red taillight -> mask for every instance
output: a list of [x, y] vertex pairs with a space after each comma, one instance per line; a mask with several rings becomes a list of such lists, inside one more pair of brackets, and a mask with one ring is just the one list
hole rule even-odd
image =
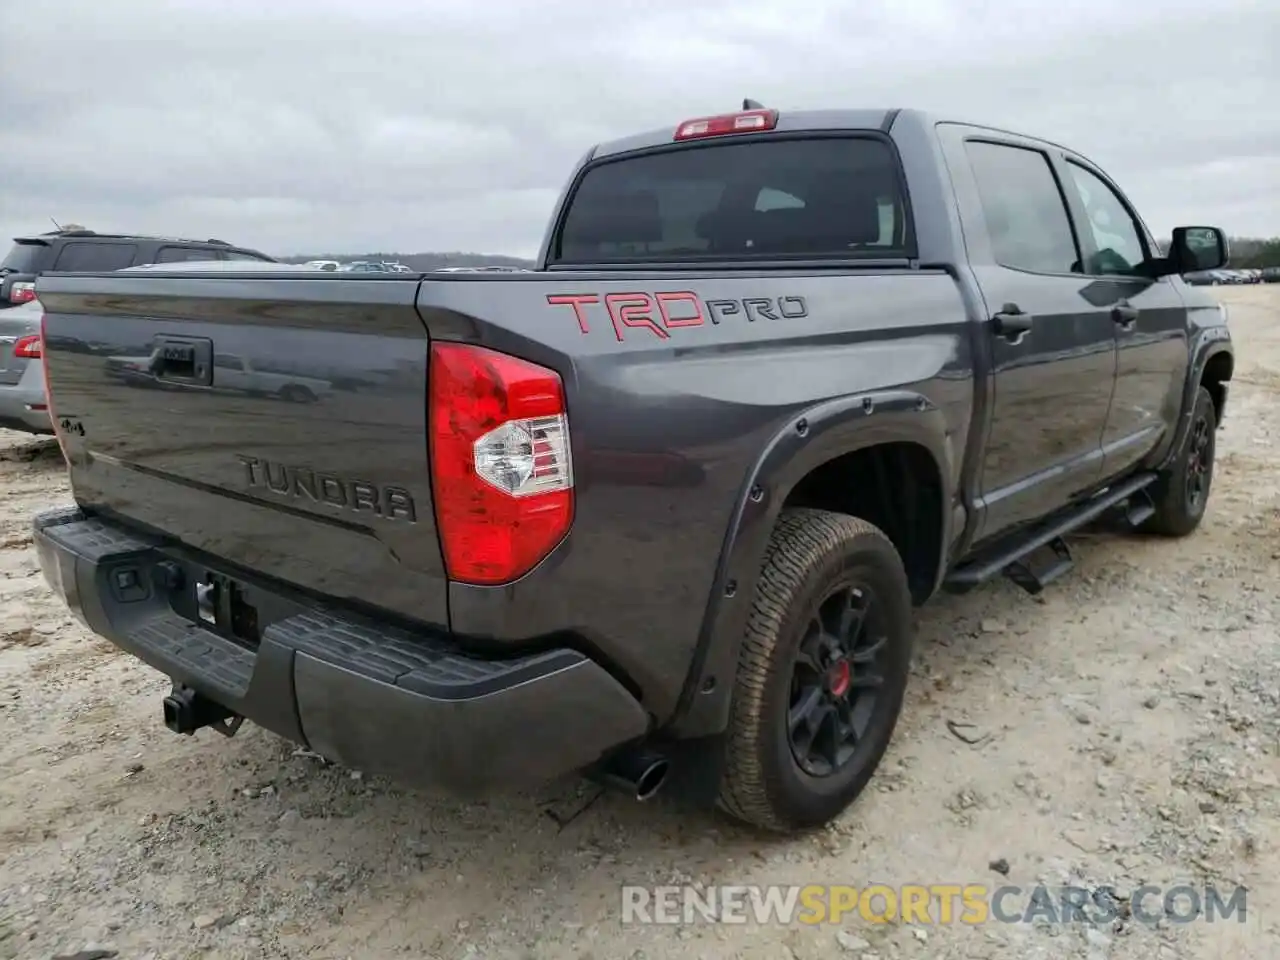
[[15, 342], [12, 351], [15, 358], [42, 359], [42, 337], [39, 333], [22, 337]]
[[689, 120], [679, 125], [674, 136], [676, 141], [743, 133], [747, 133], [771, 130], [775, 128], [778, 120], [778, 110], [762, 109]]
[[11, 304], [19, 304], [29, 302], [36, 299], [35, 284], [30, 282], [15, 282], [11, 287], [9, 293], [9, 300]]
[[572, 463], [563, 385], [559, 375], [550, 369], [484, 348], [458, 343], [433, 343], [429, 368], [429, 443], [436, 521], [450, 580], [489, 585], [510, 582], [531, 570], [564, 538], [572, 522], [574, 507]]

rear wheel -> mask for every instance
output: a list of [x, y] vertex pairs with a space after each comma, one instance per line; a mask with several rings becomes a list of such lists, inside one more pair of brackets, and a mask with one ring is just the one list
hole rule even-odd
[[1216, 445], [1217, 418], [1212, 396], [1202, 385], [1197, 393], [1190, 426], [1178, 454], [1169, 468], [1156, 483], [1152, 495], [1157, 512], [1140, 527], [1141, 531], [1170, 536], [1185, 536], [1196, 529], [1204, 515], [1212, 483]]
[[911, 648], [911, 597], [901, 559], [890, 541], [878, 528], [859, 518], [816, 510], [785, 510], [772, 535], [763, 564], [740, 656], [718, 804], [733, 817], [780, 832], [824, 824], [842, 812], [866, 786], [887, 748], [901, 708], [909, 671]]

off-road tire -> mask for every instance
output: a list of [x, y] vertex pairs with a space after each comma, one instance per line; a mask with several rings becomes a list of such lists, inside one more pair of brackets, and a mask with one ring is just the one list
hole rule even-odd
[[[1153, 486], [1151, 493], [1156, 512], [1139, 527], [1141, 532], [1174, 537], [1186, 536], [1195, 530], [1201, 522], [1211, 492], [1216, 444], [1217, 417], [1212, 395], [1202, 385], [1197, 392], [1190, 424], [1177, 455]], [[1193, 501], [1188, 468], [1192, 457], [1197, 457], [1204, 464], [1203, 491], [1199, 499]], [[1197, 423], [1204, 423], [1206, 441], [1204, 446], [1196, 452]]]
[[[720, 808], [736, 819], [771, 831], [788, 832], [824, 825], [845, 810], [866, 786], [888, 746], [900, 711], [909, 673], [912, 641], [911, 595], [902, 561], [888, 537], [872, 523], [846, 515], [810, 509], [788, 509], [782, 513], [768, 543], [747, 624], [737, 670], [718, 798]], [[826, 777], [812, 778], [803, 771], [793, 753], [786, 728], [793, 660], [814, 608], [830, 587], [852, 572], [868, 584], [882, 608], [888, 639], [878, 661], [884, 675], [865, 735], [847, 765]]]

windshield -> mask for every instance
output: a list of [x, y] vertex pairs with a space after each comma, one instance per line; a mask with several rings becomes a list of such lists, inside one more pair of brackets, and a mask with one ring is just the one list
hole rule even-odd
[[11, 273], [33, 273], [38, 272], [38, 265], [42, 255], [48, 248], [46, 244], [39, 242], [27, 242], [17, 241], [0, 263], [0, 272]]
[[734, 259], [900, 257], [909, 255], [911, 237], [896, 156], [886, 140], [871, 136], [827, 137], [804, 139], [758, 139], [736, 143], [713, 143], [604, 161], [587, 170], [569, 204], [551, 259], [557, 263], [594, 263], [640, 261], [669, 262]]

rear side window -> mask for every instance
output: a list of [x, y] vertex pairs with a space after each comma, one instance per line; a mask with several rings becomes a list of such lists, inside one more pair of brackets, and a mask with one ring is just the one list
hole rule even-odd
[[52, 270], [62, 272], [114, 271], [128, 267], [133, 263], [137, 249], [136, 245], [127, 243], [109, 243], [86, 241], [67, 242], [59, 254]]
[[223, 258], [230, 261], [274, 262], [276, 262], [268, 257], [256, 255], [245, 251], [231, 250], [223, 250]]
[[1003, 266], [1036, 273], [1061, 274], [1081, 272], [1080, 259], [1065, 200], [1046, 154], [1036, 150], [986, 142], [969, 141], [966, 149], [977, 183], [982, 206], [996, 261]]
[[653, 260], [667, 262], [754, 258], [897, 257], [910, 255], [912, 241], [896, 156], [885, 140], [872, 137], [830, 137], [707, 144], [604, 162], [588, 170], [570, 200], [552, 260], [559, 263], [599, 263]]
[[49, 249], [47, 245], [42, 243], [29, 243], [17, 242], [13, 246], [0, 263], [0, 272], [11, 273], [35, 273], [40, 271], [43, 258]]
[[159, 249], [156, 256], [155, 263], [161, 263], [212, 261], [219, 259], [219, 251], [208, 248], [165, 246]]

